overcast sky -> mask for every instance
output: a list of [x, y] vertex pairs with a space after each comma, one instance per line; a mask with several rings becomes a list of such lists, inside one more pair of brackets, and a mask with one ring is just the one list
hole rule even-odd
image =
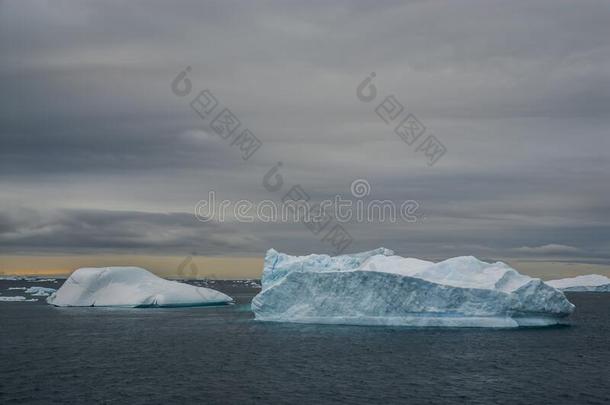
[[[416, 1], [188, 2], [0, 1], [0, 254], [181, 254], [255, 256], [271, 247], [291, 253], [332, 252], [334, 248], [300, 224], [197, 221], [193, 207], [213, 190], [218, 199], [279, 200], [291, 186], [299, 183], [314, 201], [349, 194], [352, 181], [365, 178], [371, 186], [369, 198], [419, 202], [417, 223], [343, 223], [353, 240], [347, 251], [368, 250], [382, 245], [404, 255], [433, 258], [472, 254], [484, 258], [523, 258], [610, 263], [610, 1], [482, 1]], [[188, 105], [202, 89], [208, 89], [223, 107], [227, 107], [263, 144], [247, 161], [231, 141], [222, 139]], [[446, 147], [447, 152], [432, 167], [417, 146], [406, 144], [374, 110], [390, 94]], [[284, 189], [272, 193], [262, 185], [263, 176], [280, 160]], [[172, 92], [171, 81], [190, 65], [191, 94], [180, 98]], [[368, 104], [356, 97], [357, 86], [373, 71], [377, 98]]]

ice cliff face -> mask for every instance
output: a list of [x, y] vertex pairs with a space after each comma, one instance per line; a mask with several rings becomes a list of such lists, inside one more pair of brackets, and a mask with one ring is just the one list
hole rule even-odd
[[47, 298], [48, 303], [57, 306], [109, 306], [132, 307], [162, 307], [207, 305], [228, 303], [232, 301], [230, 297], [216, 290], [191, 285], [163, 279], [142, 268], [134, 267], [106, 267], [104, 268], [82, 268], [75, 270], [58, 291]]
[[473, 257], [458, 257], [436, 263], [393, 255], [392, 251], [381, 248], [369, 252], [333, 257], [325, 255], [292, 256], [279, 253], [272, 249], [267, 252], [262, 279], [262, 291], [251, 301], [256, 320], [314, 323], [328, 323], [374, 325], [509, 327], [555, 324], [572, 312], [574, 307], [565, 297], [563, 293], [539, 280], [521, 274], [503, 263], [485, 263]]
[[589, 275], [586, 275], [569, 278], [548, 281], [547, 284], [563, 291], [574, 292], [610, 292], [610, 278], [600, 275], [593, 274]]

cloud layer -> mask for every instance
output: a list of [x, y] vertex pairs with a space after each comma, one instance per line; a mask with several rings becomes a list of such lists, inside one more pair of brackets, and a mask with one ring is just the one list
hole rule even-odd
[[[286, 190], [272, 194], [261, 185], [264, 174], [280, 160], [287, 185], [301, 184], [314, 201], [348, 193], [353, 179], [368, 179], [373, 199], [417, 200], [426, 219], [414, 224], [344, 224], [354, 241], [349, 251], [384, 245], [400, 253], [440, 258], [458, 254], [475, 254], [490, 257], [528, 257], [610, 262], [610, 190], [606, 185], [610, 169], [610, 46], [609, 3], [546, 0], [508, 4], [500, 1], [322, 2], [148, 2], [0, 2], [0, 84], [3, 90], [0, 112], [0, 239], [3, 253], [72, 252], [197, 252], [201, 254], [258, 254], [271, 245], [295, 253], [331, 250], [300, 224], [201, 223], [193, 216], [193, 206], [213, 189], [222, 199], [279, 200]], [[262, 148], [247, 162], [191, 110], [187, 98], [176, 97], [170, 90], [171, 80], [186, 66], [193, 67], [189, 77], [196, 92], [206, 88], [264, 143]], [[428, 166], [424, 156], [405, 143], [375, 114], [375, 108], [387, 95], [393, 95], [448, 147], [446, 155], [434, 166]], [[368, 104], [357, 100], [355, 87], [373, 71], [379, 98]]]

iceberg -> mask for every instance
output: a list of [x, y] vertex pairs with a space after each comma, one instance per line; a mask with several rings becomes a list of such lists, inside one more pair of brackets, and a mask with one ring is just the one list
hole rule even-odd
[[502, 262], [487, 263], [470, 256], [452, 258], [438, 263], [412, 258], [397, 257], [391, 250], [381, 248], [367, 252], [333, 257], [326, 255], [290, 256], [271, 249], [266, 254], [262, 279], [262, 291], [251, 301], [256, 320], [284, 322], [377, 325], [459, 327], [500, 327], [543, 326], [561, 323], [561, 319], [569, 315], [575, 309], [562, 292], [537, 279], [523, 275]]
[[547, 281], [547, 284], [562, 291], [575, 292], [610, 292], [610, 278], [600, 275], [592, 274], [590, 275], [586, 275], [569, 278]]
[[232, 302], [232, 298], [216, 290], [163, 279], [142, 268], [136, 267], [104, 267], [102, 268], [82, 268], [75, 270], [61, 287], [46, 299], [49, 304], [62, 307], [70, 306], [121, 307], [171, 307], [225, 304]]
[[26, 294], [29, 294], [33, 296], [48, 296], [54, 292], [57, 291], [55, 290], [57, 289], [38, 286], [34, 286], [27, 288], [25, 291]]

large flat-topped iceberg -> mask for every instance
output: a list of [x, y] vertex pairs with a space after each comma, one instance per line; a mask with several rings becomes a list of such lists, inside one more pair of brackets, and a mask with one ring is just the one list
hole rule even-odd
[[589, 275], [586, 275], [569, 278], [548, 281], [547, 284], [563, 291], [574, 292], [610, 292], [610, 278], [600, 275], [593, 274]]
[[80, 268], [73, 272], [60, 289], [47, 298], [47, 303], [58, 306], [96, 306], [141, 307], [169, 307], [223, 304], [231, 302], [232, 298], [216, 290], [191, 285], [163, 279], [142, 268], [136, 267], [106, 267], [102, 268]]
[[522, 275], [502, 262], [487, 263], [470, 256], [454, 258], [437, 263], [411, 258], [396, 257], [391, 250], [382, 248], [367, 252], [333, 257], [326, 255], [290, 256], [271, 249], [267, 252], [262, 279], [262, 290], [251, 302], [257, 320], [286, 322], [385, 325], [462, 327], [500, 327], [541, 326], [555, 324], [573, 311], [574, 307], [560, 291], [537, 279]]

